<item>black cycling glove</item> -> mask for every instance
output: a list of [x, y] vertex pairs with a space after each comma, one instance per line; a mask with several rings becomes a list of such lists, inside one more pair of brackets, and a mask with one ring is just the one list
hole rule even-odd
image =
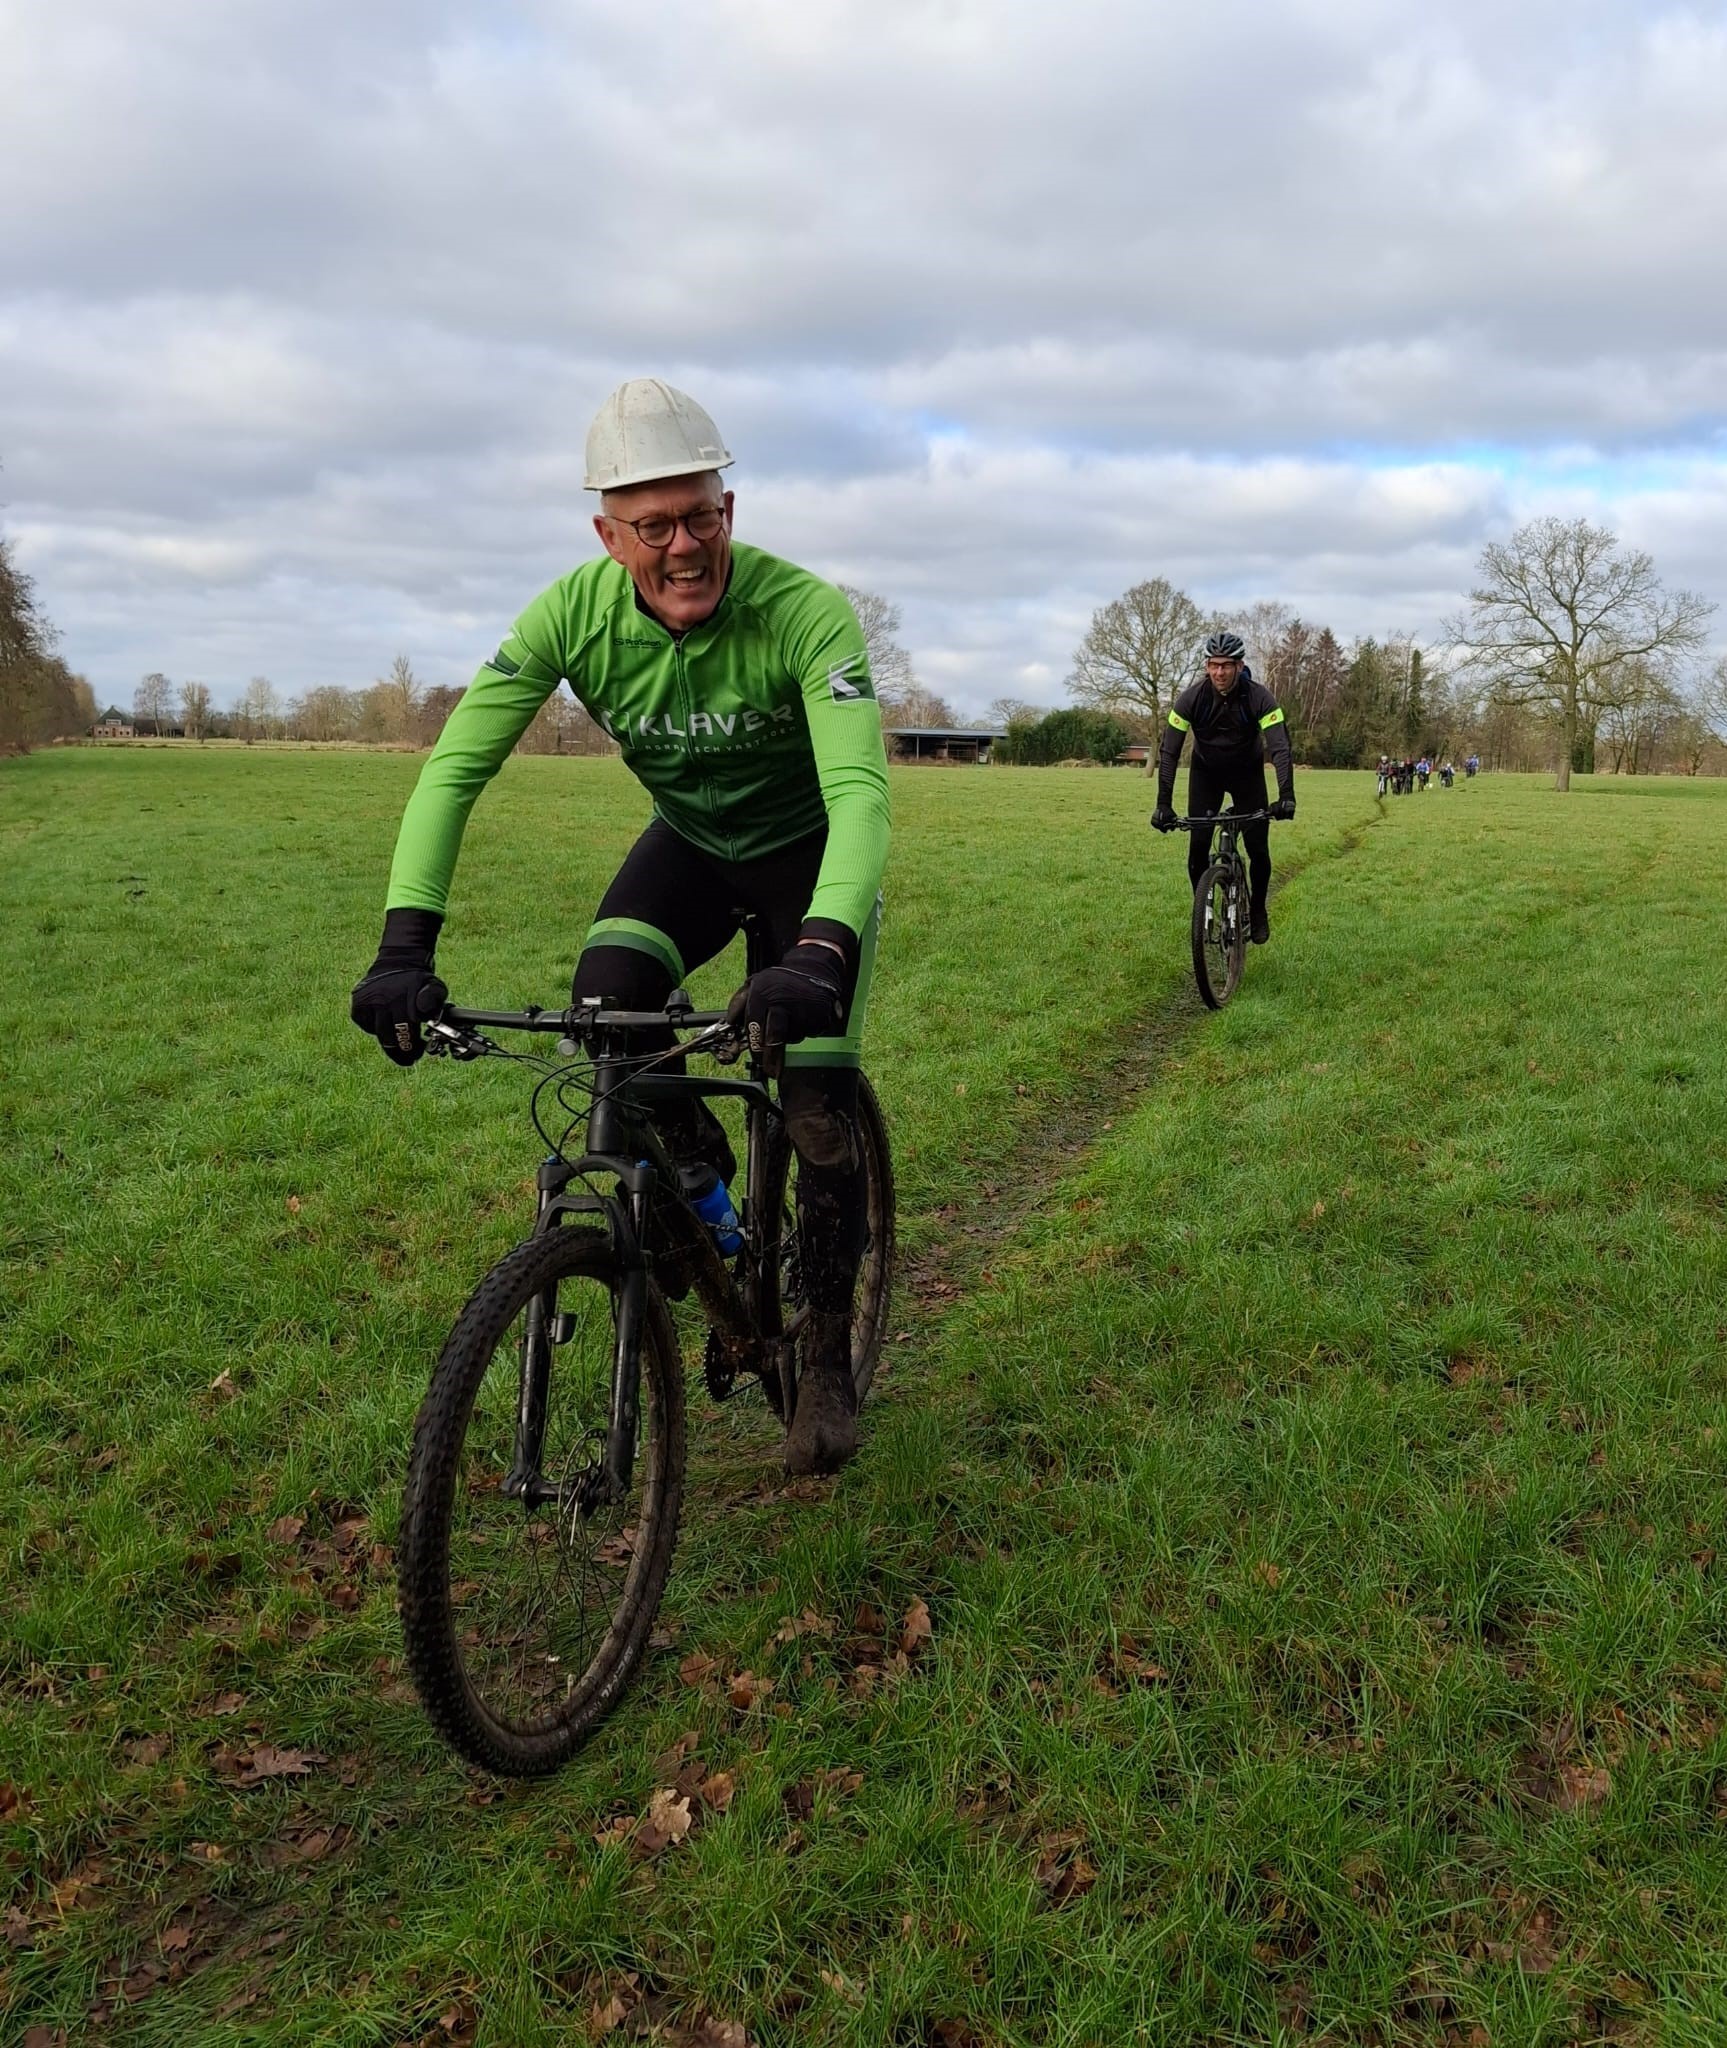
[[728, 1021], [735, 1027], [746, 1025], [750, 1049], [762, 1057], [768, 1077], [777, 1078], [782, 1071], [785, 1046], [810, 1038], [834, 1035], [842, 1028], [846, 1011], [847, 967], [827, 945], [801, 941], [788, 952], [780, 964], [757, 972], [736, 992], [728, 1008]]
[[1274, 819], [1291, 820], [1296, 816], [1296, 801], [1293, 793], [1283, 793], [1271, 807], [1271, 815]]
[[1169, 802], [1160, 798], [1155, 807], [1150, 820], [1152, 828], [1165, 834], [1176, 827], [1177, 815]]
[[449, 991], [433, 970], [434, 948], [443, 919], [440, 913], [414, 908], [388, 909], [376, 961], [351, 994], [351, 1019], [360, 1028], [376, 1038], [386, 1055], [399, 1066], [413, 1065], [425, 1052], [422, 1024], [444, 1009]]

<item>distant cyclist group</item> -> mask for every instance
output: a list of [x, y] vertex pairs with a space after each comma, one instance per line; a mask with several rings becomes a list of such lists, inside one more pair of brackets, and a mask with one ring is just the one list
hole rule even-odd
[[[1426, 792], [1435, 776], [1443, 788], [1453, 788], [1457, 772], [1455, 765], [1448, 759], [1436, 765], [1429, 756], [1397, 758], [1381, 753], [1376, 766], [1376, 794], [1382, 798], [1388, 795], [1406, 795], [1416, 791]], [[1480, 769], [1479, 757], [1473, 753], [1466, 758], [1463, 771], [1466, 779], [1473, 779]]]

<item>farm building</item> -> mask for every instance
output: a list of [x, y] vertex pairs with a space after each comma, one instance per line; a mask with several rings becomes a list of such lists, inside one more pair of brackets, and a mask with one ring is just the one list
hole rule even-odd
[[902, 762], [987, 763], [993, 745], [1006, 736], [1000, 730], [884, 727], [884, 737], [889, 744], [891, 759]]

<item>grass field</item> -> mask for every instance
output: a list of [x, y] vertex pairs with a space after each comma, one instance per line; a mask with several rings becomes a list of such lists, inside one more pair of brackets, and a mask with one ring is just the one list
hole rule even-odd
[[[833, 1485], [781, 1486], [765, 1412], [695, 1400], [692, 1491], [659, 1654], [590, 1751], [555, 1782], [503, 1789], [460, 1770], [430, 1739], [400, 1673], [389, 1564], [408, 1427], [444, 1329], [480, 1271], [525, 1229], [535, 1148], [509, 1071], [389, 1068], [346, 1024], [346, 989], [368, 960], [410, 757], [63, 753], [0, 765], [1, 1176], [0, 1849], [9, 1866], [0, 2037], [30, 2042], [535, 2044], [594, 2038], [751, 2043], [1653, 2044], [1727, 2042], [1727, 1684], [1723, 953], [1727, 786], [1586, 780], [1567, 798], [1507, 777], [1376, 806], [1368, 776], [1303, 775], [1266, 948], [1220, 1017], [1190, 996], [1182, 847], [1150, 836], [1143, 779], [1060, 770], [903, 773], [870, 1058], [893, 1123], [909, 1276], [863, 1456]], [[591, 908], [643, 814], [615, 763], [516, 761], [474, 816], [441, 966], [461, 1001], [555, 1000]], [[697, 1767], [716, 1792], [688, 1837], [649, 1853], [627, 1824]]]

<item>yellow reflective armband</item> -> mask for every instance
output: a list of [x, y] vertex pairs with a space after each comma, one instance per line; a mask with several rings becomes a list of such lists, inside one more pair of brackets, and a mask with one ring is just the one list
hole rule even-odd
[[1259, 720], [1260, 729], [1264, 730], [1276, 724], [1284, 722], [1284, 714], [1281, 708], [1275, 708]]
[[1190, 722], [1171, 709], [1168, 715], [1168, 726], [1176, 730], [1185, 733], [1191, 730]]

